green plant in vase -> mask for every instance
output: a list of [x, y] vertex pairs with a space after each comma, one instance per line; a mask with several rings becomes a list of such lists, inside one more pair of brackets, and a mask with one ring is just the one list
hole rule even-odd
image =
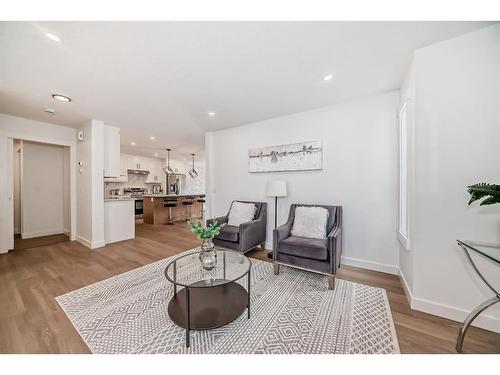
[[209, 222], [208, 226], [204, 226], [200, 220], [189, 220], [188, 223], [191, 229], [191, 232], [195, 234], [197, 238], [201, 240], [212, 239], [220, 233], [220, 229], [226, 224], [218, 224], [216, 220]]
[[225, 225], [225, 223], [219, 224], [215, 220], [210, 222], [207, 226], [204, 226], [201, 221], [197, 220], [189, 220], [188, 223], [190, 227], [192, 233], [196, 235], [198, 239], [202, 240], [201, 251], [199, 256], [202, 266], [207, 270], [211, 270], [216, 266], [217, 262], [217, 255], [214, 249], [214, 245], [212, 239], [220, 233], [220, 229]]
[[489, 205], [496, 204], [500, 203], [500, 185], [491, 184], [485, 183], [479, 183], [469, 186], [467, 190], [470, 195], [470, 199], [468, 203], [469, 205], [478, 200], [485, 198], [479, 205]]

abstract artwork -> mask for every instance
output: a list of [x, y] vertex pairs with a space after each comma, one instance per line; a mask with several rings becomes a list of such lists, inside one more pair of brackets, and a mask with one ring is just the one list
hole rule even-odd
[[253, 173], [258, 172], [298, 171], [317, 170], [322, 170], [322, 141], [315, 141], [313, 142], [307, 142], [267, 147], [250, 149], [249, 152], [249, 172]]

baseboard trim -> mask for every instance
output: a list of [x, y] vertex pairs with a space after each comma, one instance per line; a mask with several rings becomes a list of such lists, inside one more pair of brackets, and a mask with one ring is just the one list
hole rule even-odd
[[102, 247], [104, 247], [106, 244], [104, 240], [100, 240], [102, 241], [95, 241], [92, 243], [92, 247], [90, 248], [94, 249]]
[[[342, 257], [342, 264], [391, 274], [398, 275], [401, 281], [402, 286], [411, 308], [415, 310], [445, 318], [462, 323], [470, 312], [461, 308], [456, 307], [443, 304], [417, 297], [413, 294], [405, 277], [401, 270], [396, 266], [347, 257]], [[498, 333], [500, 333], [500, 319], [492, 316], [486, 313], [479, 316], [475, 319], [472, 325], [481, 328]]]
[[364, 260], [360, 259], [342, 256], [341, 259], [341, 264], [351, 266], [357, 267], [370, 270], [391, 274], [398, 275], [399, 269], [397, 266]]
[[77, 236], [76, 239], [76, 241], [89, 248], [91, 248], [91, 241], [88, 240], [80, 236]]
[[403, 287], [404, 292], [407, 298], [408, 302], [411, 308], [412, 304], [413, 296], [411, 290], [403, 273], [399, 269], [399, 278], [401, 283]]
[[63, 230], [54, 230], [52, 231], [41, 231], [35, 232], [21, 233], [21, 238], [23, 239], [27, 239], [31, 238], [47, 236], [51, 235], [62, 234], [64, 233]]
[[92, 249], [100, 248], [105, 246], [105, 241], [98, 241], [92, 242], [80, 236], [76, 236], [76, 241], [89, 248]]
[[[411, 308], [423, 312], [442, 317], [462, 323], [470, 312], [460, 308], [443, 304], [413, 296], [411, 299]], [[483, 313], [475, 319], [472, 325], [481, 328], [495, 332], [500, 334], [500, 319]]]

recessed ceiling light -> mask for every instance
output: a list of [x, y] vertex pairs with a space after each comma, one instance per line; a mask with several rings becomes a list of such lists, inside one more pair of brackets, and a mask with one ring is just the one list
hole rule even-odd
[[55, 110], [50, 108], [44, 108], [44, 112], [47, 113], [54, 115], [55, 114]]
[[324, 77], [324, 81], [328, 81], [332, 80], [333, 76], [334, 75], [327, 75], [325, 76]]
[[157, 157], [160, 155], [157, 153], [155, 153], [154, 156]]
[[46, 31], [45, 36], [48, 38], [53, 41], [57, 42], [61, 42], [61, 40], [57, 35], [47, 32]]
[[135, 142], [131, 142], [130, 144], [131, 146], [135, 146], [137, 144]]
[[52, 98], [59, 101], [64, 102], [71, 102], [71, 98], [64, 95], [58, 94], [52, 94]]
[[151, 140], [155, 140], [155, 136], [150, 136], [149, 139]]
[[211, 117], [215, 117], [216, 113], [212, 111], [210, 111], [209, 113], [208, 111], [208, 116]]

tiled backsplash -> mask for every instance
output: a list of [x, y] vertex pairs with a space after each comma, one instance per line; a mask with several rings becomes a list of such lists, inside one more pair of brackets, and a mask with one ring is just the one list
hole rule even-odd
[[[105, 196], [109, 196], [112, 189], [120, 189], [120, 194], [123, 194], [123, 187], [140, 188], [146, 188], [147, 192], [151, 193], [153, 184], [146, 184], [147, 175], [142, 175], [128, 174], [128, 182], [105, 182]], [[196, 179], [192, 179], [189, 175], [186, 175], [186, 184], [184, 194], [205, 194], [205, 166], [201, 164], [196, 164], [196, 169], [199, 175]], [[162, 185], [162, 189], [164, 189], [164, 182]]]
[[110, 195], [110, 190], [115, 189], [120, 189], [120, 194], [123, 194], [123, 187], [142, 188], [146, 188], [148, 192], [151, 192], [153, 184], [146, 184], [147, 175], [142, 175], [128, 174], [128, 182], [105, 182], [105, 196]]

